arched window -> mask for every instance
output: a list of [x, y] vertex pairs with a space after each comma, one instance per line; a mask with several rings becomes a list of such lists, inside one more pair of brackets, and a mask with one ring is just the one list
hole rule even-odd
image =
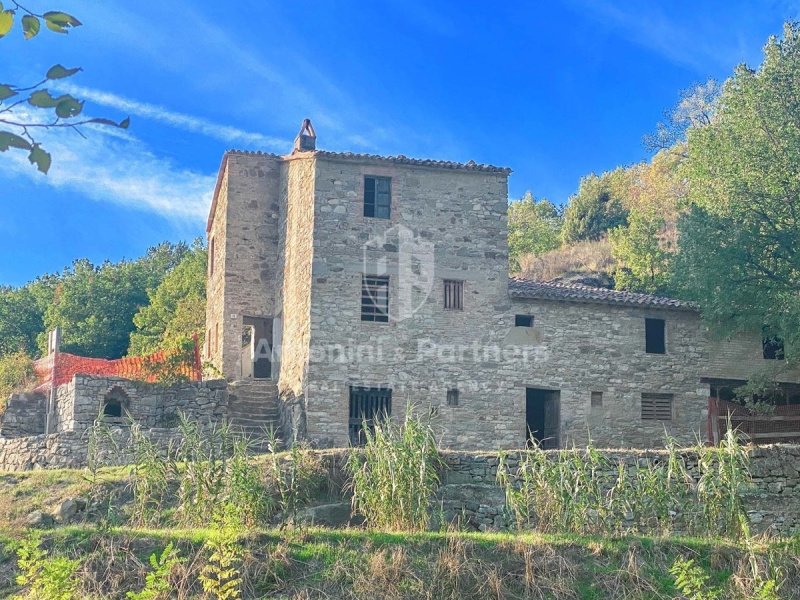
[[113, 421], [121, 421], [128, 411], [129, 405], [129, 399], [126, 393], [118, 387], [113, 387], [104, 397], [102, 413], [104, 418]]

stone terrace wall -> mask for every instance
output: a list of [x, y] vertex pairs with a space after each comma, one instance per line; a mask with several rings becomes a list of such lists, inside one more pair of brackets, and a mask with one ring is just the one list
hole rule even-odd
[[[59, 430], [84, 430], [91, 426], [101, 412], [106, 394], [123, 394], [129, 401], [126, 409], [132, 418], [144, 428], [177, 426], [178, 412], [183, 413], [190, 421], [221, 422], [227, 415], [227, 383], [223, 380], [182, 383], [166, 386], [114, 377], [100, 377], [76, 375], [71, 384], [74, 388], [73, 394], [64, 395], [64, 402], [72, 404], [73, 410], [71, 420], [64, 427], [59, 426]], [[59, 404], [61, 404], [62, 390], [65, 386], [59, 386]], [[62, 414], [59, 408], [59, 424], [61, 425]]]
[[[0, 471], [20, 471], [40, 469], [81, 468], [87, 466], [89, 439], [89, 432], [66, 431], [47, 435], [30, 436], [15, 438], [0, 438]], [[102, 464], [110, 466], [128, 464], [133, 460], [129, 446], [130, 432], [128, 428], [119, 427], [111, 430], [111, 434], [114, 444], [106, 437], [98, 436], [97, 458]], [[170, 443], [174, 444], [182, 439], [180, 432], [176, 428], [149, 429], [145, 433], [157, 446], [166, 450]]]
[[[772, 445], [753, 448], [750, 452], [753, 489], [745, 494], [745, 504], [755, 530], [786, 534], [800, 533], [800, 445]], [[441, 500], [446, 517], [452, 519], [461, 516], [474, 526], [483, 529], [501, 528], [505, 525], [504, 510], [505, 501], [503, 491], [495, 484], [499, 458], [497, 453], [443, 452], [443, 457], [446, 467], [442, 477]], [[644, 465], [647, 461], [666, 460], [667, 454], [665, 450], [603, 450], [603, 454], [610, 459], [614, 469], [620, 461], [631, 467], [638, 463]], [[688, 470], [696, 481], [699, 477], [696, 452], [685, 449], [682, 454]], [[512, 453], [508, 459], [509, 468], [515, 471], [521, 455]]]
[[[442, 451], [445, 467], [441, 475], [441, 485], [433, 511], [441, 511], [448, 522], [459, 520], [462, 525], [483, 530], [495, 530], [507, 527], [504, 490], [496, 484], [496, 475], [499, 462], [499, 452], [486, 452]], [[800, 533], [800, 445], [773, 445], [754, 448], [750, 451], [753, 488], [743, 496], [754, 531], [787, 535]], [[617, 464], [621, 461], [630, 467], [659, 459], [665, 460], [668, 454], [663, 450], [612, 450], [600, 450], [612, 465], [608, 475], [615, 477]], [[320, 454], [334, 486], [343, 488], [346, 480], [344, 468], [349, 450], [321, 450]], [[696, 452], [688, 449], [680, 451], [690, 473], [695, 479], [699, 477]], [[520, 452], [510, 452], [506, 462], [513, 471], [518, 465]], [[545, 451], [554, 457], [558, 451]]]
[[0, 437], [17, 437], [35, 435], [44, 432], [45, 426], [46, 398], [42, 393], [29, 392], [25, 393], [11, 394], [5, 409], [0, 416]]

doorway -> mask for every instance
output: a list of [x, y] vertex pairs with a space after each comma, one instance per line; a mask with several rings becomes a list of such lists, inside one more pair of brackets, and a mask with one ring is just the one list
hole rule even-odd
[[526, 437], [528, 446], [532, 446], [535, 442], [543, 449], [554, 449], [559, 448], [560, 419], [560, 391], [534, 388], [526, 388]]
[[272, 350], [272, 336], [273, 322], [272, 318], [254, 317], [244, 316], [243, 321], [242, 352], [242, 378], [269, 379], [272, 374], [271, 362]]

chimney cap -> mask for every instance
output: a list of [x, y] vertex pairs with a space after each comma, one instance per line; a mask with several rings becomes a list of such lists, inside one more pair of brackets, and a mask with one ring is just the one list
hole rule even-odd
[[310, 119], [307, 118], [303, 120], [300, 131], [295, 139], [293, 153], [297, 152], [314, 151], [316, 144], [316, 136], [315, 131]]

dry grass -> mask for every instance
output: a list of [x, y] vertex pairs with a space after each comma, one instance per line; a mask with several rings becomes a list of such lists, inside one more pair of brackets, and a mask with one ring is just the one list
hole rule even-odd
[[[241, 568], [243, 598], [346, 599], [467, 599], [660, 599], [679, 598], [668, 569], [678, 556], [694, 558], [732, 600], [752, 598], [756, 587], [748, 551], [742, 546], [690, 539], [579, 537], [465, 533], [457, 532], [404, 534], [313, 529], [299, 532], [273, 530], [250, 534], [243, 539], [246, 556]], [[203, 530], [146, 532], [134, 529], [100, 532], [95, 529], [74, 527], [55, 530], [46, 536], [46, 547], [52, 555], [64, 554], [81, 559], [80, 588], [81, 598], [124, 598], [127, 592], [141, 589], [150, 568], [146, 557], [160, 552], [171, 540], [184, 560], [169, 573], [174, 598], [203, 597], [196, 579], [205, 562]], [[761, 543], [755, 546], [759, 574], [780, 569], [782, 585], [779, 598], [796, 598], [800, 566], [791, 551], [777, 556], [778, 542], [769, 547]], [[14, 560], [0, 560], [0, 569], [11, 569], [0, 578], [0, 597], [19, 592], [12, 584]]]
[[544, 281], [548, 281], [566, 276], [578, 274], [583, 275], [600, 275], [608, 278], [613, 272], [615, 267], [615, 262], [612, 256], [610, 242], [605, 238], [593, 241], [582, 241], [536, 256], [530, 254], [521, 256], [519, 260], [521, 268], [520, 275], [526, 278]]

